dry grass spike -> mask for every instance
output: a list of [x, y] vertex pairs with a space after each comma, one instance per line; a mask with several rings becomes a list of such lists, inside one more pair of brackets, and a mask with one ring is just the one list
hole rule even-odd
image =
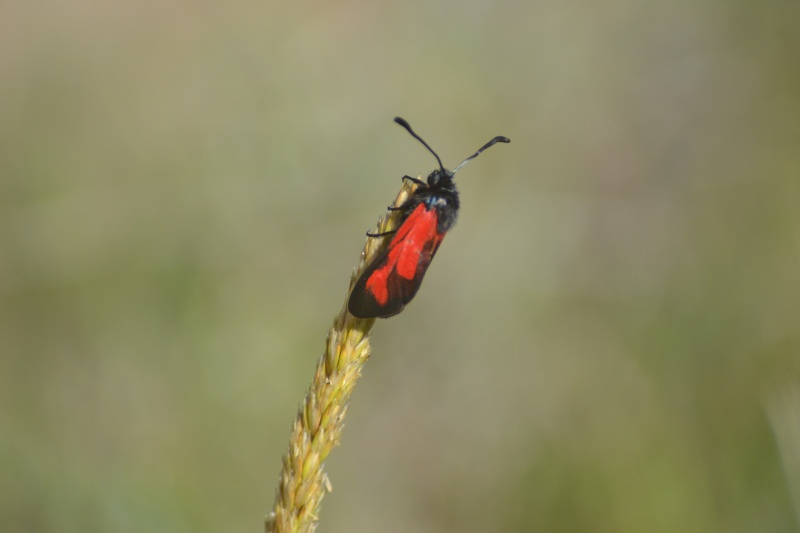
[[[288, 451], [284, 455], [273, 509], [266, 517], [266, 533], [310, 533], [316, 529], [321, 501], [325, 494], [331, 491], [331, 483], [323, 469], [324, 462], [333, 448], [339, 444], [350, 397], [370, 353], [369, 333], [376, 319], [357, 319], [347, 312], [347, 297], [345, 303], [329, 330], [324, 354], [319, 359], [313, 380], [293, 424]], [[351, 277], [348, 292], [365, 268], [388, 243], [388, 238], [368, 238], [358, 264]], [[376, 232], [381, 233], [396, 227], [399, 211], [390, 211], [378, 221]], [[393, 205], [397, 207], [404, 203], [417, 186], [408, 180], [403, 180], [403, 186]]]

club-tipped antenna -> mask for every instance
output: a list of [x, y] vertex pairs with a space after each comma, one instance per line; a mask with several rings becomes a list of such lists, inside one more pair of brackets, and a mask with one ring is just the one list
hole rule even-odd
[[[405, 128], [410, 134], [424, 145], [436, 158], [440, 166], [440, 169], [444, 172], [445, 170], [441, 160], [437, 153], [418, 135], [414, 132], [410, 125], [407, 121], [400, 117], [395, 117], [394, 121], [398, 124]], [[481, 149], [482, 150], [488, 147], [488, 145]]]
[[463, 161], [453, 170], [453, 175], [457, 172], [470, 161], [475, 158], [479, 155], [484, 151], [498, 142], [508, 143], [511, 141], [507, 137], [501, 136], [497, 136], [483, 146], [474, 154]]

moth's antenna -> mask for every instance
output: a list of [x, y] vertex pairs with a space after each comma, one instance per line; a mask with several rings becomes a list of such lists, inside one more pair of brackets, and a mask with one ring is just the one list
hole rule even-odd
[[511, 140], [503, 136], [497, 136], [482, 147], [473, 155], [467, 158], [461, 163], [453, 170], [453, 175], [457, 172], [470, 161], [475, 158], [485, 150], [499, 142], [507, 143]]
[[[398, 124], [405, 128], [410, 134], [424, 145], [436, 158], [443, 173], [445, 171], [441, 160], [434, 150], [418, 135], [415, 133], [408, 122], [400, 117], [395, 117], [394, 121]], [[482, 147], [481, 151], [488, 147], [489, 145]], [[493, 142], [497, 142], [496, 140]]]

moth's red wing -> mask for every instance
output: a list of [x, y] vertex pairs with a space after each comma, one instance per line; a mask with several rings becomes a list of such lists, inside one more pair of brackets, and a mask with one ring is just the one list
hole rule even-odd
[[385, 318], [399, 313], [418, 291], [425, 273], [444, 236], [437, 228], [438, 216], [436, 209], [428, 209], [423, 203], [415, 208], [398, 229], [384, 252], [371, 263], [356, 282], [349, 298], [348, 307], [351, 314], [360, 318]]

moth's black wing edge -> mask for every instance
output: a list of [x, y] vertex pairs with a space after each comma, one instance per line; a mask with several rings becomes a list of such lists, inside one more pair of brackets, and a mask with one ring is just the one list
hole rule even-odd
[[416, 270], [412, 279], [405, 279], [401, 277], [394, 271], [391, 276], [397, 278], [397, 282], [400, 286], [399, 291], [404, 306], [408, 304], [415, 296], [419, 290], [429, 267], [440, 243], [429, 241], [420, 255]]
[[[362, 273], [354, 285], [348, 299], [348, 310], [350, 314], [357, 318], [367, 319], [370, 318], [387, 318], [395, 315], [401, 312], [404, 306], [402, 298], [390, 298], [385, 305], [380, 305], [366, 288], [367, 281], [374, 272], [384, 266], [388, 257], [389, 250], [388, 246]], [[393, 278], [398, 276], [393, 270], [386, 282], [391, 283]]]

